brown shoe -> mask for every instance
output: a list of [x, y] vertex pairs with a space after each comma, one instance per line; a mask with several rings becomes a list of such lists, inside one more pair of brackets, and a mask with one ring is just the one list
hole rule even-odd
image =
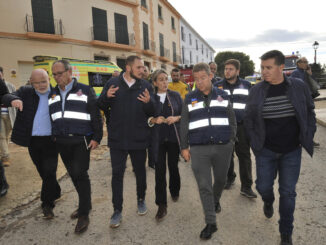
[[86, 231], [88, 227], [90, 221], [89, 220], [88, 214], [87, 216], [85, 215], [81, 215], [83, 216], [79, 216], [78, 219], [75, 229], [75, 233], [78, 234], [80, 234]]
[[77, 219], [78, 217], [78, 209], [74, 211], [70, 216], [71, 219]]
[[155, 217], [157, 221], [161, 221], [164, 217], [165, 215], [166, 217], [167, 211], [167, 206], [163, 204], [159, 205], [159, 207], [157, 213]]
[[44, 216], [43, 218], [46, 219], [53, 219], [54, 217], [53, 208], [49, 206], [46, 206], [42, 207], [42, 209]]

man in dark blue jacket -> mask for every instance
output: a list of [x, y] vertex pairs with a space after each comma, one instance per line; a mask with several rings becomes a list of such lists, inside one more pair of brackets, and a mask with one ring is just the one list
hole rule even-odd
[[54, 201], [59, 198], [61, 194], [61, 190], [56, 177], [58, 158], [58, 153], [55, 143], [51, 137], [52, 134], [48, 103], [48, 96], [51, 90], [48, 74], [44, 69], [37, 69], [32, 71], [30, 79], [31, 85], [23, 86], [11, 94], [8, 94], [3, 97], [3, 102], [5, 106], [11, 106], [19, 109], [17, 114], [12, 133], [11, 140], [16, 144], [22, 146], [27, 147], [31, 158], [42, 180], [41, 199], [44, 218], [49, 219], [54, 218], [53, 207], [54, 209]]
[[110, 121], [108, 127], [108, 144], [110, 150], [112, 169], [112, 199], [114, 211], [110, 221], [110, 225], [113, 229], [119, 226], [122, 218], [123, 188], [123, 180], [126, 164], [127, 156], [130, 155], [131, 160], [136, 177], [138, 214], [143, 215], [147, 213], [145, 201], [146, 183], [146, 171], [145, 167], [146, 155], [146, 150], [149, 144], [150, 130], [147, 122], [149, 117], [154, 115], [155, 110], [152, 95], [152, 86], [146, 81], [141, 79], [144, 71], [144, 62], [137, 56], [129, 56], [126, 60], [126, 71], [116, 78], [111, 78], [105, 86], [98, 100], [98, 105], [102, 110], [107, 111], [110, 109]]
[[[239, 168], [241, 185], [241, 189], [240, 193], [245, 196], [249, 198], [255, 198], [258, 196], [252, 191], [251, 187], [253, 183], [252, 178], [252, 165], [251, 158], [249, 141], [246, 135], [245, 129], [243, 125], [243, 121], [245, 108], [247, 100], [251, 86], [250, 82], [243, 79], [239, 78], [240, 66], [240, 62], [235, 59], [230, 59], [225, 62], [224, 75], [224, 79], [215, 84], [218, 88], [223, 90], [228, 93], [230, 101], [235, 112], [236, 117], [237, 121], [237, 139], [235, 145], [235, 151], [238, 157], [239, 161]], [[234, 160], [233, 153], [231, 158], [230, 167], [228, 172], [228, 176], [226, 186], [225, 184], [225, 189], [230, 189], [231, 185], [234, 183], [236, 175], [234, 171]]]
[[256, 187], [264, 202], [264, 213], [267, 218], [273, 217], [273, 203], [275, 199], [273, 189], [274, 180], [278, 171], [279, 179], [279, 191], [280, 195], [279, 210], [280, 216], [279, 225], [279, 229], [281, 236], [281, 245], [287, 245], [292, 244], [292, 236], [296, 193], [295, 189], [300, 173], [302, 146], [312, 157], [313, 151], [313, 139], [316, 128], [316, 122], [314, 110], [314, 105], [307, 85], [300, 80], [295, 78], [288, 78], [283, 75], [283, 71], [285, 60], [284, 54], [277, 50], [273, 50], [264, 54], [261, 58], [261, 69], [264, 80], [256, 85], [251, 89], [246, 108], [245, 115], [245, 125], [249, 136], [252, 149], [255, 153], [257, 174]]
[[55, 138], [57, 147], [64, 164], [71, 178], [79, 197], [79, 204], [78, 209], [72, 213], [71, 218], [78, 218], [75, 229], [75, 233], [79, 234], [83, 232], [88, 228], [89, 222], [89, 213], [91, 209], [91, 186], [88, 173], [90, 158], [90, 152], [98, 146], [102, 138], [103, 128], [101, 115], [96, 103], [96, 95], [93, 88], [84, 84], [78, 82], [77, 79], [72, 77], [72, 67], [67, 60], [56, 60], [52, 66], [52, 75], [56, 81], [57, 85], [51, 92], [48, 99], [49, 111], [51, 117], [52, 129], [52, 134]]

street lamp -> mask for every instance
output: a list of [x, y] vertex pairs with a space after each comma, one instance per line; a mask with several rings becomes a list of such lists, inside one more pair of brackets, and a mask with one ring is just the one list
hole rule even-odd
[[315, 50], [314, 63], [316, 64], [317, 50], [319, 46], [319, 43], [316, 41], [315, 41], [312, 46], [313, 46], [314, 50]]

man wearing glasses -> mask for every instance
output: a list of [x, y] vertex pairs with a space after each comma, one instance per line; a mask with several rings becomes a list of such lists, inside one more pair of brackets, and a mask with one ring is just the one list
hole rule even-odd
[[58, 85], [50, 92], [48, 103], [52, 126], [52, 135], [54, 136], [59, 153], [77, 191], [79, 198], [79, 208], [70, 215], [72, 219], [78, 218], [77, 224], [74, 232], [78, 234], [86, 231], [89, 224], [89, 213], [91, 209], [91, 189], [89, 177], [87, 172], [89, 168], [90, 155], [90, 151], [96, 148], [100, 142], [103, 134], [101, 117], [100, 112], [96, 104], [96, 95], [93, 88], [78, 82], [77, 79], [72, 77], [72, 68], [70, 64], [67, 60], [58, 60], [52, 64], [52, 75]]
[[54, 141], [51, 138], [51, 126], [48, 103], [48, 95], [50, 94], [51, 88], [48, 75], [46, 71], [42, 69], [35, 69], [31, 74], [30, 81], [32, 86], [28, 85], [21, 87], [16, 91], [3, 97], [3, 104], [6, 106], [11, 106], [18, 109], [17, 117], [16, 118], [13, 129], [11, 139], [14, 143], [21, 146], [28, 147], [29, 153], [32, 160], [36, 167], [39, 174], [42, 179], [42, 184], [41, 197], [43, 214], [45, 219], [52, 219], [54, 216], [53, 211], [54, 205], [54, 201], [60, 197], [61, 191], [60, 187], [57, 181], [56, 174], [58, 158], [58, 155]]

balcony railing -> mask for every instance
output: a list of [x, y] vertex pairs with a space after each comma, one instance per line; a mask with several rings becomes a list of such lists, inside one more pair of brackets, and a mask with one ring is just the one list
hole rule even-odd
[[134, 33], [130, 33], [117, 30], [110, 30], [105, 27], [98, 26], [94, 26], [92, 27], [91, 28], [92, 40], [102, 41], [110, 43], [124, 44], [126, 45], [135, 46], [135, 37]]
[[163, 57], [170, 59], [170, 50], [165, 48], [163, 47], [165, 46], [160, 46], [160, 56]]
[[33, 16], [26, 15], [25, 22], [25, 27], [27, 32], [45, 33], [48, 34], [62, 35], [64, 34], [64, 30], [62, 22], [62, 20], [41, 18], [37, 18]]

